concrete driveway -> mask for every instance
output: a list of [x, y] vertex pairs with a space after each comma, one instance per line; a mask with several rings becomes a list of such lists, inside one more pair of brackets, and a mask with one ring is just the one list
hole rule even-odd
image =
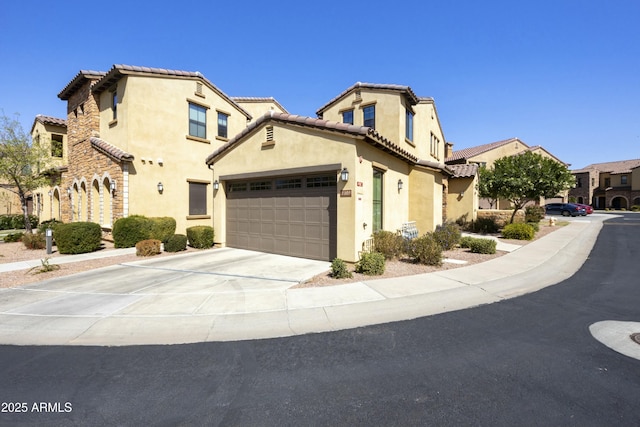
[[0, 290], [0, 342], [22, 344], [81, 343], [86, 331], [100, 342], [101, 333], [96, 330], [104, 320], [118, 318], [118, 323], [109, 322], [109, 331], [104, 331], [106, 336], [118, 331], [124, 332], [134, 319], [169, 318], [174, 317], [174, 321], [164, 324], [165, 329], [178, 325], [180, 317], [195, 318], [220, 314], [258, 312], [285, 308], [285, 293], [288, 288], [329, 269], [330, 263], [229, 248], [152, 260], [137, 261], [19, 287]]

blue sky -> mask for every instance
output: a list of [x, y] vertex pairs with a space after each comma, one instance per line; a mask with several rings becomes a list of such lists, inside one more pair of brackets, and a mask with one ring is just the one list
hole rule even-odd
[[7, 116], [17, 112], [27, 132], [37, 113], [65, 118], [67, 106], [56, 96], [81, 69], [107, 71], [115, 63], [201, 72], [229, 96], [274, 96], [290, 113], [313, 116], [319, 107], [357, 81], [373, 83], [392, 83], [410, 86], [418, 96], [434, 97], [445, 136], [458, 149], [516, 137], [531, 145], [541, 145], [575, 169], [598, 162], [640, 158], [640, 1], [546, 0], [531, 1], [415, 0], [400, 2], [369, 0], [312, 2], [298, 1], [135, 1], [84, 2], [8, 1], [0, 9], [0, 108]]

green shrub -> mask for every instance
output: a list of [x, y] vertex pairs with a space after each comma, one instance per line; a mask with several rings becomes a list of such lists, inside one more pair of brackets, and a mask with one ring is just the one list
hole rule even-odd
[[395, 233], [388, 231], [381, 230], [373, 234], [374, 245], [375, 251], [384, 255], [385, 259], [392, 259], [403, 253], [403, 237]]
[[22, 238], [23, 243], [27, 249], [44, 249], [46, 246], [46, 242], [45, 235], [41, 233], [25, 233]]
[[535, 230], [531, 225], [523, 223], [516, 223], [512, 224], [509, 224], [503, 228], [502, 232], [502, 236], [507, 239], [528, 240], [532, 240], [535, 234]]
[[497, 241], [491, 239], [477, 238], [473, 238], [469, 243], [470, 252], [482, 254], [496, 254]]
[[149, 218], [152, 223], [152, 228], [150, 236], [152, 239], [156, 239], [161, 241], [162, 243], [166, 243], [170, 237], [174, 236], [176, 229], [176, 220], [171, 217], [153, 217]]
[[487, 234], [497, 233], [499, 231], [499, 227], [493, 218], [477, 218], [472, 224], [472, 231], [476, 233]]
[[112, 233], [114, 241], [114, 246], [117, 248], [124, 248], [133, 247], [140, 241], [150, 239], [153, 227], [153, 221], [146, 217], [139, 215], [133, 215], [128, 217], [118, 219], [114, 222]]
[[534, 232], [538, 232], [540, 227], [540, 223], [538, 222], [528, 222], [526, 223], [534, 229]]
[[46, 235], [46, 230], [50, 227], [53, 231], [57, 225], [62, 224], [62, 222], [55, 219], [50, 219], [52, 220], [43, 221], [43, 222], [39, 224], [38, 229], [39, 232]]
[[432, 233], [428, 233], [410, 241], [409, 246], [409, 256], [416, 262], [423, 264], [437, 266], [442, 264], [442, 246], [437, 242]]
[[348, 269], [346, 263], [342, 259], [336, 258], [331, 262], [331, 276], [338, 279], [348, 278], [352, 278], [352, 274]]
[[23, 236], [24, 233], [20, 232], [16, 232], [18, 233], [11, 233], [5, 236], [4, 238], [4, 242], [9, 243], [15, 242], [19, 242], [22, 240]]
[[204, 249], [212, 247], [214, 243], [214, 231], [213, 227], [209, 226], [193, 226], [186, 229], [188, 241], [190, 246], [200, 249]]
[[439, 243], [443, 250], [451, 250], [457, 246], [461, 237], [461, 231], [459, 226], [454, 223], [449, 222], [442, 225], [438, 225], [433, 233], [434, 239]]
[[102, 230], [99, 224], [88, 222], [75, 222], [57, 225], [54, 231], [54, 237], [59, 254], [76, 254], [92, 252], [100, 249], [101, 245]]
[[[8, 214], [0, 215], [0, 230], [17, 229], [24, 229], [25, 227], [24, 215], [22, 213], [18, 214]], [[34, 215], [29, 215], [30, 221], [33, 229], [35, 229], [38, 225], [39, 218]]]
[[475, 239], [474, 237], [470, 236], [465, 236], [461, 237], [459, 244], [461, 248], [469, 248], [470, 246], [471, 241]]
[[360, 260], [356, 264], [356, 272], [361, 273], [367, 275], [383, 275], [385, 268], [385, 259], [384, 255], [378, 252], [373, 252], [369, 253], [362, 253]]
[[525, 223], [538, 223], [543, 220], [546, 214], [545, 209], [543, 206], [532, 205], [525, 208]]
[[149, 239], [147, 240], [143, 240], [135, 244], [136, 250], [136, 256], [152, 256], [157, 255], [161, 253], [161, 241], [156, 239]]
[[187, 242], [187, 236], [183, 234], [175, 234], [170, 237], [164, 245], [165, 252], [177, 252], [186, 250]]
[[632, 211], [636, 212], [640, 211], [640, 205], [633, 205], [631, 208]]

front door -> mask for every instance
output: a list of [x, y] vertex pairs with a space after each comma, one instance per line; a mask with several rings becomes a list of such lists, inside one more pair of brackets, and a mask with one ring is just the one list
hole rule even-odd
[[383, 219], [383, 181], [383, 173], [378, 170], [374, 170], [373, 173], [373, 218], [372, 217], [373, 231], [374, 233], [382, 229]]

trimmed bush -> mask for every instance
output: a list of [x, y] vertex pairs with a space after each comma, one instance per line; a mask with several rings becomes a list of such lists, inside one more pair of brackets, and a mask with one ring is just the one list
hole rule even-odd
[[507, 239], [528, 240], [532, 240], [535, 234], [535, 230], [531, 225], [523, 223], [516, 223], [512, 224], [509, 224], [503, 228], [502, 232], [502, 236]]
[[384, 255], [378, 252], [372, 252], [370, 253], [363, 253], [360, 259], [356, 264], [356, 272], [367, 275], [383, 275], [385, 268], [385, 259]]
[[469, 243], [470, 252], [482, 254], [496, 254], [497, 241], [490, 239], [477, 238], [473, 238]]
[[149, 218], [152, 223], [152, 228], [150, 236], [152, 239], [156, 239], [161, 241], [162, 243], [166, 243], [170, 237], [174, 236], [176, 229], [176, 220], [171, 217], [153, 217]]
[[175, 234], [170, 237], [164, 245], [165, 252], [177, 252], [186, 250], [187, 242], [187, 236], [183, 234]]
[[533, 205], [525, 207], [525, 223], [538, 223], [543, 220], [546, 214], [545, 208], [542, 206]]
[[[22, 213], [18, 214], [10, 214], [0, 215], [0, 230], [17, 229], [24, 229], [25, 227], [24, 215]], [[37, 228], [39, 222], [39, 218], [34, 215], [29, 215], [30, 221], [33, 229]]]
[[5, 236], [4, 238], [4, 242], [8, 243], [19, 242], [22, 240], [24, 233], [20, 232], [16, 233], [11, 233]]
[[348, 269], [346, 263], [342, 259], [336, 258], [331, 262], [331, 276], [338, 279], [348, 278], [352, 278], [352, 274]]
[[53, 231], [57, 225], [62, 224], [62, 222], [55, 219], [51, 219], [51, 220], [44, 221], [38, 225], [38, 231], [46, 236], [46, 230], [50, 227]]
[[500, 230], [496, 222], [493, 218], [479, 218], [472, 223], [472, 231], [476, 233], [487, 234], [497, 233]]
[[147, 240], [143, 240], [135, 244], [136, 250], [136, 256], [152, 256], [157, 255], [161, 253], [161, 241], [156, 239], [149, 239]]
[[540, 223], [538, 222], [528, 222], [527, 224], [533, 228], [534, 230], [534, 232], [538, 232], [540, 227]]
[[74, 223], [59, 224], [54, 231], [54, 237], [59, 254], [76, 254], [92, 252], [100, 249], [101, 245], [102, 230], [99, 224], [90, 222], [72, 222]]
[[133, 247], [140, 241], [150, 239], [153, 227], [153, 221], [146, 217], [139, 215], [133, 215], [128, 217], [119, 219], [115, 221], [112, 232], [115, 248], [124, 248]]
[[639, 212], [640, 210], [640, 205], [633, 205], [631, 208], [632, 211], [635, 212]]
[[427, 265], [438, 266], [442, 264], [442, 247], [434, 237], [432, 233], [428, 233], [420, 237], [411, 240], [409, 244], [409, 256], [416, 262]]
[[403, 237], [393, 232], [381, 230], [373, 234], [374, 245], [375, 251], [384, 255], [385, 259], [392, 259], [400, 255], [403, 251], [404, 241]]
[[459, 226], [454, 223], [449, 222], [442, 225], [438, 225], [433, 233], [432, 233], [435, 240], [439, 243], [443, 250], [451, 250], [457, 246], [461, 237], [461, 231]]
[[463, 248], [469, 248], [470, 246], [471, 241], [475, 239], [474, 237], [470, 236], [462, 236], [459, 242], [460, 247]]
[[193, 226], [186, 229], [188, 241], [190, 246], [200, 249], [204, 249], [212, 247], [214, 243], [214, 231], [213, 227], [209, 226]]
[[41, 233], [25, 233], [22, 238], [23, 243], [27, 249], [44, 249], [46, 246], [46, 242], [45, 235]]

